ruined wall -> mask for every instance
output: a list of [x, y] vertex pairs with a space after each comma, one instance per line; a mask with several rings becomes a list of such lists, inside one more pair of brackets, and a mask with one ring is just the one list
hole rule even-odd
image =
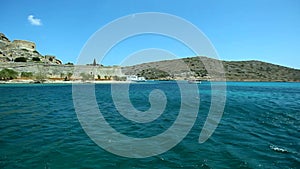
[[42, 56], [36, 49], [36, 43], [25, 40], [15, 40], [11, 42], [10, 41], [3, 33], [0, 33], [0, 62], [21, 62], [14, 60], [21, 57], [26, 58], [26, 62], [42, 62], [48, 64], [62, 64], [62, 62], [54, 56], [50, 55]]
[[82, 73], [86, 74], [91, 75], [96, 79], [97, 79], [99, 74], [101, 79], [111, 76], [111, 77], [116, 76], [122, 77], [123, 75], [120, 67], [105, 67], [99, 66], [73, 65], [55, 65], [51, 64], [23, 63], [0, 63], [0, 70], [7, 68], [12, 69], [20, 73], [21, 75], [21, 72], [32, 72], [34, 75], [41, 74], [45, 75], [48, 78], [63, 78], [67, 76], [70, 72], [72, 75], [72, 79], [81, 79], [82, 77]]
[[45, 55], [44, 59], [43, 60], [44, 63], [57, 64], [62, 64], [62, 62], [55, 57], [57, 56], [49, 55]]
[[19, 40], [15, 40], [12, 42], [12, 46], [19, 49], [25, 49], [30, 51], [34, 51], [36, 50], [36, 46], [35, 43], [29, 41]]

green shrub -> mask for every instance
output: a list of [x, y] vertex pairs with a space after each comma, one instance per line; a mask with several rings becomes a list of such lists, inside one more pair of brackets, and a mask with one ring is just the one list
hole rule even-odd
[[35, 78], [36, 80], [41, 82], [46, 81], [44, 80], [48, 78], [47, 77], [44, 73], [40, 72], [35, 74]]
[[64, 65], [75, 65], [73, 63], [69, 62]]
[[166, 78], [169, 76], [170, 76], [169, 73], [166, 72], [156, 68], [151, 68], [147, 69], [144, 69], [136, 75], [144, 77], [147, 79], [151, 79]]
[[68, 71], [67, 76], [68, 80], [70, 80], [73, 75], [73, 73], [69, 72]]
[[31, 72], [21, 72], [21, 77], [25, 78], [23, 77], [28, 78], [29, 78], [33, 77], [33, 73]]
[[60, 73], [60, 78], [64, 78], [65, 76], [65, 74], [64, 73]]
[[9, 80], [17, 78], [18, 74], [19, 73], [15, 71], [10, 69], [4, 68], [6, 69], [1, 70], [0, 73], [0, 80]]

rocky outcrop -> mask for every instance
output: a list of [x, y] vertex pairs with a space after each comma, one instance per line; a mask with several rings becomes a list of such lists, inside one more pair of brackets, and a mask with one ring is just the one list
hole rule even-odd
[[8, 38], [2, 33], [0, 33], [0, 41], [6, 42], [10, 42]]
[[24, 40], [15, 40], [11, 42], [3, 33], [0, 33], [0, 62], [8, 62], [12, 63], [17, 62], [34, 62], [52, 64], [61, 64], [63, 63], [54, 56], [49, 57], [49, 55], [44, 56], [39, 53], [36, 49], [36, 44], [33, 42], [28, 41]]

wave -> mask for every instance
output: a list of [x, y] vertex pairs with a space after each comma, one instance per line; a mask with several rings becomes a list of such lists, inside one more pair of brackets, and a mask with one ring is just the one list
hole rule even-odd
[[270, 145], [270, 148], [275, 151], [278, 152], [284, 153], [288, 153], [288, 150], [284, 149], [285, 148], [281, 148], [279, 147], [274, 145]]

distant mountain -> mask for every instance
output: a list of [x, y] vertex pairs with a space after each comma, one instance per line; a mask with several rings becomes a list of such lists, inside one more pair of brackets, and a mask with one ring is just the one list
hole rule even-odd
[[[130, 66], [122, 68], [122, 72], [128, 75], [132, 74], [146, 77], [147, 79], [178, 80], [188, 79], [211, 80], [218, 80], [217, 77], [211, 76], [205, 68], [204, 63], [205, 61], [207, 67], [210, 67], [210, 70], [214, 70], [214, 64], [217, 60], [205, 57], [190, 57], [192, 58], [187, 58], [154, 62], [147, 63]], [[223, 64], [225, 76], [227, 81], [292, 81], [300, 81], [300, 70], [286, 67], [269, 63], [253, 60], [248, 61], [219, 61]]]

